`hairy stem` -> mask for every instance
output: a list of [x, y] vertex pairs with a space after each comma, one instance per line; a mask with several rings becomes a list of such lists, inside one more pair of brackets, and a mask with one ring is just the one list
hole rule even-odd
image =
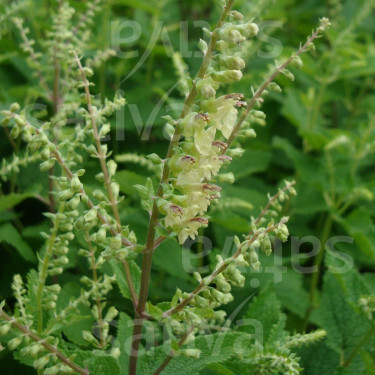
[[227, 150], [234, 140], [242, 125], [248, 116], [250, 112], [259, 102], [264, 92], [268, 87], [281, 72], [294, 60], [295, 56], [298, 56], [307, 51], [310, 44], [318, 37], [320, 33], [318, 28], [308, 39], [304, 45], [302, 45], [298, 51], [287, 59], [283, 64], [277, 67], [274, 71], [263, 83], [254, 94], [252, 98], [248, 102], [247, 108], [242, 114], [234, 128], [227, 142]]
[[[103, 333], [103, 313], [100, 296], [97, 290], [97, 288], [95, 294], [95, 299], [98, 312], [98, 320], [99, 338], [100, 346], [103, 348], [105, 345], [105, 341]], [[95, 250], [92, 245], [88, 231], [85, 231], [85, 235], [88, 245], [90, 253], [90, 264], [92, 272], [94, 284], [98, 285], [98, 278], [97, 271], [95, 254]]]
[[[211, 283], [212, 283], [216, 276], [223, 272], [228, 266], [231, 262], [223, 262], [220, 266], [213, 271], [210, 276], [207, 277], [199, 283], [197, 287], [190, 293], [188, 297], [184, 298], [178, 305], [173, 308], [168, 310], [163, 313], [163, 318], [166, 318], [180, 311], [191, 302], [193, 298], [206, 288]], [[233, 260], [239, 257], [240, 254], [243, 247], [246, 244], [250, 246], [261, 234], [266, 234], [271, 232], [278, 228], [282, 224], [285, 222], [281, 221], [276, 224], [271, 226], [264, 230], [253, 234], [253, 236], [247, 241], [242, 243], [238, 248], [233, 256], [229, 258]]]
[[[84, 86], [88, 109], [91, 122], [92, 125], [97, 152], [101, 167], [104, 176], [105, 184], [111, 206], [117, 225], [117, 231], [121, 233], [121, 221], [118, 208], [118, 203], [114, 194], [111, 184], [111, 180], [106, 162], [106, 155], [104, 155], [101, 145], [100, 138], [96, 121], [95, 115], [93, 111], [91, 95], [89, 89], [89, 83], [77, 53], [75, 53], [75, 59], [80, 71]], [[123, 262], [126, 278], [132, 298], [134, 306], [138, 305], [135, 298], [136, 295], [135, 288], [130, 269], [128, 262], [125, 259]]]
[[[59, 219], [59, 215], [56, 215], [52, 231], [47, 243], [47, 247], [42, 261], [40, 267], [38, 285], [36, 293], [36, 307], [38, 316], [37, 321], [37, 331], [42, 334], [43, 328], [43, 307], [42, 303], [43, 299], [43, 291], [48, 274], [48, 270], [49, 264], [53, 255], [53, 249], [57, 236], [60, 221]], [[59, 208], [59, 214], [61, 214], [64, 210], [65, 205], [62, 203]]]
[[46, 340], [42, 338], [32, 331], [26, 326], [19, 323], [12, 317], [7, 314], [0, 308], [0, 317], [7, 321], [11, 323], [13, 327], [17, 329], [30, 338], [34, 341], [39, 343], [47, 350], [59, 359], [63, 363], [68, 366], [76, 372], [83, 375], [89, 375], [89, 371], [86, 369], [84, 369], [73, 362], [61, 352], [53, 345], [49, 344]]
[[[136, 319], [133, 333], [131, 354], [129, 366], [129, 375], [136, 375], [138, 351], [143, 323], [142, 315], [144, 312], [147, 300], [150, 278], [152, 259], [154, 247], [155, 228], [159, 214], [156, 201], [154, 201], [148, 229], [146, 244], [146, 249], [143, 257], [140, 293]], [[212, 59], [213, 52], [215, 48], [218, 38], [217, 30], [224, 24], [230, 12], [235, 0], [229, 0], [224, 8], [216, 27], [211, 36], [209, 44], [197, 76], [197, 80], [203, 78]], [[181, 129], [179, 123], [176, 126], [174, 134], [171, 139], [165, 160], [163, 171], [157, 192], [157, 196], [161, 197], [163, 193], [163, 185], [168, 179], [170, 172], [168, 164], [168, 160], [173, 154], [175, 146], [178, 144], [181, 134]], [[196, 79], [192, 88], [185, 101], [180, 117], [181, 120], [188, 114], [197, 95]]]

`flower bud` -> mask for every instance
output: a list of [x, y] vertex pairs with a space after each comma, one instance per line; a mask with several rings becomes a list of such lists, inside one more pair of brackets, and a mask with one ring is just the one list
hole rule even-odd
[[10, 350], [14, 350], [21, 344], [23, 340], [22, 336], [18, 336], [12, 339], [13, 340], [8, 341], [8, 346]]
[[10, 111], [14, 113], [19, 111], [20, 109], [20, 105], [17, 103], [13, 103], [10, 108]]
[[198, 359], [199, 359], [201, 352], [201, 350], [197, 349], [189, 348], [191, 349], [181, 349], [180, 352], [183, 355], [187, 357]]
[[75, 195], [71, 200], [67, 202], [66, 206], [69, 210], [73, 210], [77, 208], [80, 203], [80, 197], [79, 195]]
[[116, 162], [113, 160], [109, 160], [107, 163], [109, 175], [112, 176], [114, 176], [116, 172], [117, 166]]
[[240, 70], [245, 68], [245, 63], [243, 59], [239, 57], [231, 56], [225, 56], [219, 55], [218, 60], [219, 64], [224, 67], [228, 69], [236, 70]]
[[212, 78], [217, 82], [222, 83], [231, 83], [236, 82], [242, 79], [242, 72], [239, 70], [226, 70], [228, 71], [215, 72], [212, 74]]
[[230, 13], [230, 15], [233, 19], [237, 21], [241, 21], [244, 17], [241, 13], [235, 10], [232, 10]]
[[46, 355], [40, 358], [35, 361], [34, 362], [34, 367], [39, 370], [43, 369], [47, 364], [48, 364], [50, 355]]
[[57, 197], [60, 202], [63, 202], [73, 197], [74, 193], [75, 192], [71, 189], [67, 189], [67, 190], [62, 191], [58, 193]]
[[10, 136], [12, 139], [16, 139], [20, 134], [21, 130], [20, 132], [20, 127], [16, 125], [15, 124], [11, 130], [10, 135]]
[[120, 236], [116, 236], [111, 238], [110, 241], [109, 245], [111, 249], [118, 250], [120, 249], [122, 245], [122, 241]]
[[11, 329], [12, 326], [10, 322], [9, 322], [2, 324], [0, 327], [0, 336], [4, 336], [8, 334]]
[[106, 231], [104, 227], [101, 227], [97, 233], [96, 236], [96, 241], [99, 243], [104, 243], [104, 242], [106, 238]]
[[257, 35], [259, 31], [259, 28], [257, 24], [250, 22], [248, 22], [248, 23], [240, 25], [237, 26], [237, 29], [245, 38], [249, 38]]
[[41, 172], [45, 172], [49, 170], [53, 167], [55, 163], [55, 159], [52, 158], [40, 164], [40, 168]]
[[82, 186], [81, 182], [80, 181], [78, 176], [76, 174], [72, 179], [70, 183], [71, 188], [75, 193], [79, 192]]
[[17, 116], [16, 115], [15, 120], [16, 124], [20, 127], [22, 128], [26, 126], [26, 120], [23, 118], [25, 117]]

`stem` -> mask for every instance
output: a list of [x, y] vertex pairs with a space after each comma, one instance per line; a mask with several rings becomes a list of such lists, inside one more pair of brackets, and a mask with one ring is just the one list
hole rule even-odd
[[[97, 216], [100, 222], [108, 227], [111, 234], [115, 237], [120, 235], [122, 240], [122, 244], [127, 247], [132, 248], [134, 247], [134, 244], [132, 243], [112, 226], [106, 218], [98, 210]], [[65, 162], [57, 148], [53, 151], [51, 153], [58, 163], [62, 168], [66, 174], [68, 179], [71, 180], [74, 176], [73, 172], [70, 169]], [[87, 201], [86, 204], [89, 209], [96, 207], [90, 199], [84, 188], [82, 187], [79, 192], [81, 196], [86, 197]], [[26, 126], [32, 128], [35, 133], [39, 135], [42, 134], [42, 131], [32, 125], [25, 119]], [[50, 140], [48, 145], [55, 146]], [[14, 114], [10, 114], [10, 116], [15, 117], [19, 115]]]
[[242, 125], [245, 120], [248, 116], [250, 112], [259, 101], [261, 98], [264, 92], [268, 87], [281, 72], [293, 61], [295, 57], [300, 55], [305, 52], [306, 52], [310, 44], [318, 37], [320, 32], [318, 28], [309, 38], [304, 45], [302, 45], [298, 51], [294, 54], [289, 57], [282, 65], [278, 66], [275, 70], [263, 83], [254, 94], [250, 101], [248, 101], [247, 109], [242, 114], [227, 141], [227, 150], [231, 144], [234, 140]]
[[[117, 231], [121, 233], [121, 221], [118, 208], [118, 203], [113, 191], [111, 184], [111, 178], [109, 174], [106, 162], [106, 155], [104, 155], [101, 145], [100, 138], [97, 125], [95, 115], [92, 106], [92, 101], [88, 81], [80, 60], [78, 57], [77, 53], [75, 53], [75, 59], [81, 73], [82, 79], [83, 80], [86, 97], [89, 114], [93, 130], [96, 147], [98, 156], [103, 174], [104, 176], [105, 184], [109, 199], [112, 209], [117, 225]], [[126, 278], [132, 297], [133, 303], [135, 307], [137, 306], [135, 288], [130, 269], [128, 262], [125, 259], [123, 262]]]
[[[169, 354], [166, 358], [153, 374], [154, 375], [159, 375], [165, 368], [175, 356], [175, 351], [171, 350]], [[179, 340], [178, 345], [180, 348], [185, 342], [194, 329], [194, 327], [192, 327], [182, 336], [183, 337]]]
[[29, 337], [34, 341], [39, 343], [46, 349], [55, 356], [63, 363], [68, 366], [76, 372], [83, 375], [89, 375], [89, 371], [86, 369], [84, 369], [73, 362], [61, 352], [54, 346], [50, 344], [43, 339], [27, 327], [17, 322], [15, 318], [12, 317], [7, 314], [0, 308], [0, 317], [12, 324], [12, 326], [22, 332]]
[[[230, 263], [226, 261], [221, 264], [211, 275], [202, 280], [196, 288], [190, 293], [188, 297], [184, 298], [177, 306], [164, 312], [163, 314], [163, 318], [166, 318], [180, 311], [191, 302], [191, 300], [207, 287], [215, 278], [227, 268]], [[262, 234], [266, 234], [272, 232], [285, 222], [282, 219], [280, 222], [262, 231], [253, 234], [252, 238], [247, 241], [242, 243], [238, 248], [233, 256], [227, 259], [233, 260], [239, 257], [242, 249], [245, 244], [249, 246]]]
[[[53, 255], [53, 247], [55, 243], [57, 236], [60, 219], [59, 221], [59, 217], [61, 215], [56, 215], [54, 224], [51, 235], [48, 240], [47, 245], [46, 251], [41, 265], [41, 269], [39, 273], [39, 280], [37, 289], [36, 294], [36, 307], [38, 316], [37, 321], [37, 329], [38, 333], [42, 333], [43, 329], [43, 303], [42, 305], [43, 297], [43, 291], [48, 274], [48, 269], [50, 261]], [[62, 203], [59, 208], [59, 214], [63, 213], [65, 205]]]
[[[35, 52], [27, 36], [24, 28], [23, 27], [22, 21], [18, 22], [15, 22], [16, 25], [20, 32], [21, 36], [22, 39], [25, 44], [30, 55], [30, 57], [35, 65], [35, 66], [39, 67], [40, 64], [35, 54]], [[38, 76], [40, 84], [46, 91], [50, 99], [54, 96], [47, 84], [42, 72], [39, 68], [35, 68], [36, 72]]]
[[[294, 185], [295, 185], [295, 181], [291, 181], [293, 182], [288, 183], [284, 188], [279, 190], [274, 196], [269, 199], [266, 205], [261, 212], [257, 218], [254, 223], [255, 225], [259, 224], [259, 223], [264, 216], [266, 215], [270, 208], [273, 203], [278, 199], [281, 194], [286, 192], [287, 191]], [[251, 232], [248, 234], [251, 235]]]
[[[147, 300], [150, 278], [151, 266], [154, 247], [155, 227], [159, 214], [156, 201], [154, 201], [148, 229], [145, 252], [143, 258], [140, 294], [132, 340], [132, 344], [131, 355], [129, 365], [129, 375], [135, 375], [137, 366], [138, 352], [143, 323], [142, 315], [144, 312]], [[212, 33], [211, 38], [196, 79], [190, 92], [186, 98], [180, 117], [181, 120], [188, 114], [195, 98], [197, 94], [196, 81], [203, 78], [211, 61], [212, 57], [218, 38], [217, 30], [224, 24], [230, 12], [235, 0], [229, 0], [223, 10], [215, 29]], [[173, 155], [174, 149], [180, 140], [181, 130], [179, 124], [177, 124], [168, 149], [161, 178], [157, 192], [157, 197], [161, 197], [163, 193], [163, 184], [167, 181], [170, 172], [167, 160]]]
[[[100, 293], [98, 293], [98, 289], [95, 289], [95, 291], [96, 297], [95, 295], [96, 304], [98, 312], [98, 319], [99, 337], [100, 345], [102, 348], [106, 345], [105, 340], [103, 332], [103, 313], [100, 296]], [[85, 234], [88, 245], [90, 252], [90, 259], [92, 272], [93, 276], [93, 280], [97, 287], [98, 283], [98, 278], [96, 264], [95, 251], [92, 245], [88, 231], [85, 231]]]

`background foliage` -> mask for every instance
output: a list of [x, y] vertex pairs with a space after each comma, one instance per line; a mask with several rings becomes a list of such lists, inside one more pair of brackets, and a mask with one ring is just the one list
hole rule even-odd
[[[374, 374], [374, 313], [366, 298], [375, 293], [374, 159], [375, 139], [374, 85], [375, 63], [375, 26], [373, 22], [375, 1], [298, 0], [263, 1], [238, 1], [237, 7], [247, 18], [254, 17], [257, 22], [275, 21], [279, 23], [264, 23], [264, 33], [282, 43], [282, 56], [287, 56], [309, 34], [320, 16], [331, 16], [333, 25], [326, 39], [319, 42], [316, 53], [304, 56], [304, 69], [295, 72], [295, 83], [283, 78], [278, 81], [285, 88], [282, 94], [272, 93], [267, 99], [264, 108], [267, 126], [258, 129], [258, 138], [244, 143], [245, 155], [227, 167], [236, 177], [236, 183], [224, 185], [222, 202], [211, 209], [212, 224], [201, 234], [212, 239], [213, 249], [206, 257], [202, 246], [194, 245], [192, 249], [197, 255], [194, 266], [209, 266], [227, 237], [249, 231], [249, 215], [256, 215], [266, 200], [265, 191], [273, 193], [284, 178], [296, 179], [298, 195], [286, 208], [285, 214], [291, 217], [289, 227], [292, 237], [316, 236], [323, 245], [334, 236], [351, 236], [354, 240], [353, 244], [340, 242], [334, 248], [311, 257], [311, 243], [305, 242], [297, 255], [292, 251], [290, 242], [268, 258], [263, 256], [261, 272], [249, 271], [245, 287], [235, 293], [235, 302], [225, 306], [229, 314], [236, 310], [242, 300], [248, 302], [235, 314], [235, 319], [257, 317], [269, 330], [264, 339], [270, 353], [277, 352], [279, 340], [287, 340], [288, 335], [276, 332], [302, 333], [319, 327], [327, 331], [327, 338], [297, 351], [305, 374]], [[127, 103], [123, 122], [113, 120], [111, 138], [108, 144], [116, 156], [120, 170], [116, 178], [127, 198], [121, 206], [121, 216], [135, 231], [140, 242], [144, 242], [147, 228], [147, 215], [141, 210], [139, 197], [133, 185], [146, 182], [148, 162], [128, 154], [144, 155], [153, 152], [164, 155], [168, 144], [163, 135], [164, 114], [176, 115], [182, 99], [183, 86], [173, 87], [179, 77], [174, 62], [180, 51], [192, 75], [196, 73], [200, 62], [199, 57], [185, 57], [183, 50], [194, 51], [201, 33], [198, 20], [214, 23], [220, 12], [219, 3], [214, 1], [142, 0], [111, 0], [105, 2], [101, 12], [96, 16], [88, 56], [96, 49], [119, 47], [118, 56], [111, 59], [95, 72], [93, 93], [111, 98], [116, 90], [124, 91]], [[25, 275], [36, 263], [36, 253], [43, 244], [38, 232], [49, 230], [49, 221], [41, 214], [48, 209], [38, 197], [47, 195], [47, 177], [39, 171], [39, 163], [31, 161], [17, 173], [7, 173], [8, 165], [13, 162], [13, 149], [22, 150], [22, 145], [9, 140], [9, 135], [1, 128], [1, 157], [7, 160], [0, 170], [0, 177], [4, 176], [0, 199], [0, 299], [12, 305], [11, 281], [14, 273]], [[49, 12], [53, 2], [42, 0], [20, 2], [5, 0], [0, 5], [0, 109], [8, 108], [13, 101], [25, 105], [44, 102], [38, 87], [38, 79], [25, 62], [25, 54], [21, 51], [19, 34], [11, 21], [13, 15], [24, 18], [30, 27], [33, 38], [42, 42], [50, 23]], [[184, 271], [185, 250], [174, 242], [166, 242], [155, 253], [150, 294], [155, 303], [172, 297], [176, 287], [191, 289], [191, 276]], [[259, 56], [258, 49], [264, 52], [274, 51], [270, 40], [258, 38], [248, 51], [245, 79], [231, 90], [250, 95], [250, 86], [258, 86], [272, 59]], [[76, 292], [80, 274], [88, 272], [86, 262], [76, 255], [80, 246], [69, 251], [69, 262], [61, 279], [67, 298]], [[254, 374], [262, 367], [257, 363], [249, 363], [245, 370], [225, 358], [221, 364], [203, 360], [199, 368], [202, 374], [237, 374], [251, 368]], [[142, 33], [134, 42], [116, 45], [114, 38], [116, 25], [130, 19], [139, 23]], [[35, 370], [17, 363], [7, 350], [0, 352], [0, 371], [11, 374], [16, 373], [32, 374]], [[132, 315], [132, 305], [114, 290], [109, 299], [119, 310]], [[90, 327], [90, 320], [65, 329], [64, 334], [72, 343], [82, 344], [76, 328]], [[87, 160], [85, 182], [93, 191], [97, 183], [94, 179], [95, 161]], [[328, 271], [348, 263], [349, 255], [353, 261], [353, 269], [343, 274]], [[319, 272], [303, 274], [300, 267], [316, 266]], [[137, 57], [121, 58], [122, 54], [131, 50], [139, 52]], [[126, 79], [136, 66], [140, 56], [146, 56], [144, 63]], [[84, 1], [71, 1], [77, 10], [84, 8]], [[188, 374], [190, 366], [189, 362], [182, 365]], [[159, 27], [155, 44], [151, 43]], [[262, 373], [273, 373], [266, 367]]]

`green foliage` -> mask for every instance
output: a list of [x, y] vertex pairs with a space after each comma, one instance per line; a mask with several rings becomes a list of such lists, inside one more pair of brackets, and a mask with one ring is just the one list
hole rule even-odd
[[[0, 371], [5, 373], [44, 374], [196, 374], [213, 375], [256, 374], [361, 375], [374, 374], [375, 313], [374, 158], [375, 142], [373, 17], [375, 6], [374, 0], [254, 1], [182, 1], [172, 0], [91, 2], [4, 0], [0, 5], [0, 109], [1, 135], [0, 246], [4, 260], [0, 265], [0, 327]], [[307, 236], [315, 236], [322, 246], [317, 253], [311, 252]], [[350, 236], [336, 242], [334, 236]], [[302, 271], [312, 265], [316, 271]]]

